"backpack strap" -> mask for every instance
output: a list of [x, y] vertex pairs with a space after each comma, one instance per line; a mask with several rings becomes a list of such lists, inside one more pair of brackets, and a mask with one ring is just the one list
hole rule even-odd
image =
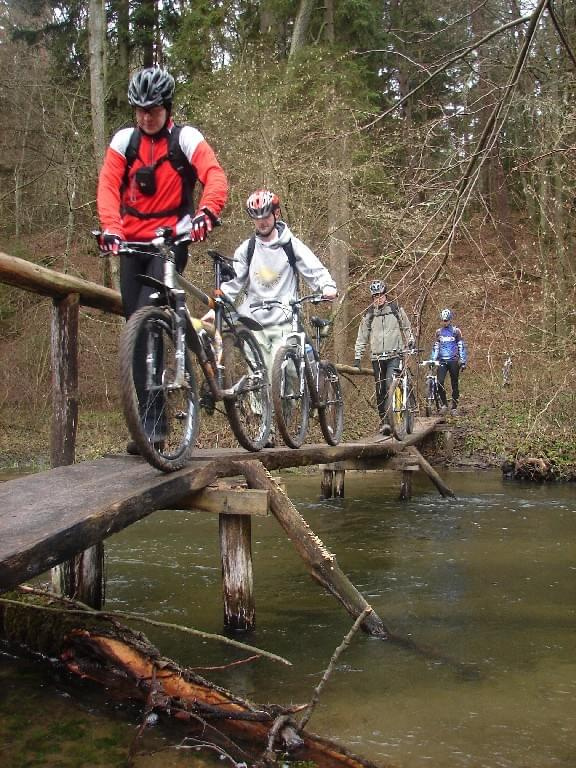
[[[296, 267], [296, 258], [291, 239], [282, 246], [286, 254], [290, 266], [296, 275], [297, 272]], [[249, 270], [255, 250], [256, 240], [256, 236], [254, 234], [249, 238], [247, 250], [247, 265]]]
[[390, 309], [392, 313], [396, 319], [399, 325], [401, 325], [399, 314], [399, 307], [397, 302], [395, 301], [390, 301], [389, 304]]
[[[155, 162], [153, 167], [156, 168], [164, 162], [168, 160], [174, 169], [182, 179], [182, 195], [180, 205], [176, 208], [150, 213], [143, 213], [125, 204], [121, 210], [142, 219], [160, 218], [169, 215], [177, 215], [181, 217], [192, 211], [193, 193], [194, 187], [197, 180], [197, 173], [186, 157], [180, 145], [179, 137], [183, 126], [174, 124], [168, 135], [168, 154], [160, 158]], [[139, 149], [141, 141], [141, 130], [136, 126], [132, 132], [125, 154], [126, 160], [126, 166], [122, 184], [121, 195], [128, 185], [130, 169], [134, 162], [139, 156]]]
[[[397, 301], [391, 301], [387, 303], [391, 312], [394, 316], [397, 321], [401, 331], [401, 323], [399, 313], [399, 307]], [[365, 312], [365, 316], [368, 321], [368, 327], [370, 331], [375, 311], [374, 305], [372, 303]]]
[[181, 131], [183, 126], [174, 124], [169, 136], [169, 144], [168, 159], [172, 166], [179, 174], [183, 180], [184, 192], [189, 197], [190, 203], [192, 200], [192, 193], [197, 180], [197, 176], [196, 171], [188, 160], [181, 147], [179, 139]]

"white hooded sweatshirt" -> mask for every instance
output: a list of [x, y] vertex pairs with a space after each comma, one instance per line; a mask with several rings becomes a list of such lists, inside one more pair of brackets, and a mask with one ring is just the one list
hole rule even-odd
[[233, 302], [243, 289], [246, 295], [238, 307], [239, 314], [252, 317], [266, 327], [285, 323], [290, 320], [290, 314], [280, 306], [275, 306], [270, 309], [252, 308], [251, 304], [268, 299], [276, 299], [286, 303], [297, 297], [298, 287], [297, 277], [289, 262], [283, 245], [291, 240], [298, 272], [313, 292], [322, 292], [325, 287], [337, 288], [329, 272], [311, 250], [300, 240], [292, 234], [289, 228], [284, 222], [278, 221], [276, 225], [277, 238], [267, 243], [256, 236], [254, 253], [249, 268], [247, 262], [249, 240], [244, 241], [236, 250], [234, 256], [235, 279], [222, 284], [222, 289], [226, 296]]

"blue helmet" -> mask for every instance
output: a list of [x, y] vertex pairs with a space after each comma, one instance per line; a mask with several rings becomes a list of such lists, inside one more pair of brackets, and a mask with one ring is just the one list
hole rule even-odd
[[441, 311], [440, 316], [441, 320], [444, 321], [448, 321], [452, 319], [452, 311], [448, 308], [446, 308]]

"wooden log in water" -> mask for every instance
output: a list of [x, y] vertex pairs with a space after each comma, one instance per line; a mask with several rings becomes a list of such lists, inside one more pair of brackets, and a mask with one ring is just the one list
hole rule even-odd
[[[311, 576], [335, 596], [353, 617], [357, 618], [370, 605], [341, 570], [334, 555], [329, 552], [321, 541], [314, 533], [283, 490], [276, 485], [263, 465], [256, 461], [237, 462], [239, 470], [246, 478], [250, 487], [268, 490], [271, 510], [302, 558]], [[391, 635], [379, 616], [371, 609], [361, 626], [363, 630], [372, 635], [387, 640]]]
[[442, 479], [436, 470], [426, 460], [415, 446], [411, 446], [406, 449], [406, 452], [413, 456], [417, 462], [420, 468], [429, 478], [440, 492], [442, 496], [447, 497], [456, 498], [455, 494], [450, 488]]
[[[270, 753], [271, 734], [277, 732], [273, 745], [279, 756], [288, 753], [290, 759], [315, 763], [318, 768], [375, 768], [374, 764], [353, 754], [334, 742], [300, 729], [295, 719], [295, 710], [269, 705], [256, 705], [201, 677], [191, 670], [161, 656], [142, 634], [120, 624], [116, 617], [112, 623], [102, 615], [86, 613], [80, 616], [66, 604], [58, 603], [59, 612], [46, 612], [38, 607], [55, 608], [55, 600], [12, 593], [4, 597], [18, 602], [18, 606], [0, 599], [0, 638], [14, 647], [20, 647], [38, 652], [45, 659], [59, 659], [70, 674], [95, 681], [114, 691], [116, 695], [145, 702], [147, 711], [161, 712], [186, 724], [186, 735], [202, 734], [203, 743], [222, 744], [223, 735], [228, 737], [224, 743], [227, 753], [237, 752], [237, 760], [245, 760], [247, 750], [252, 763]], [[230, 738], [241, 740], [242, 753], [231, 744]]]

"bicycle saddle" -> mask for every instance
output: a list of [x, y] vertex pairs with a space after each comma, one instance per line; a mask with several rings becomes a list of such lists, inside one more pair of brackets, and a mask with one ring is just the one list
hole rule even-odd
[[310, 323], [315, 327], [320, 328], [324, 328], [328, 326], [332, 323], [332, 320], [330, 319], [321, 318], [313, 315], [310, 319]]
[[207, 250], [208, 254], [214, 261], [219, 263], [221, 268], [221, 277], [224, 282], [235, 278], [236, 274], [233, 265], [233, 260], [225, 256], [214, 250]]

